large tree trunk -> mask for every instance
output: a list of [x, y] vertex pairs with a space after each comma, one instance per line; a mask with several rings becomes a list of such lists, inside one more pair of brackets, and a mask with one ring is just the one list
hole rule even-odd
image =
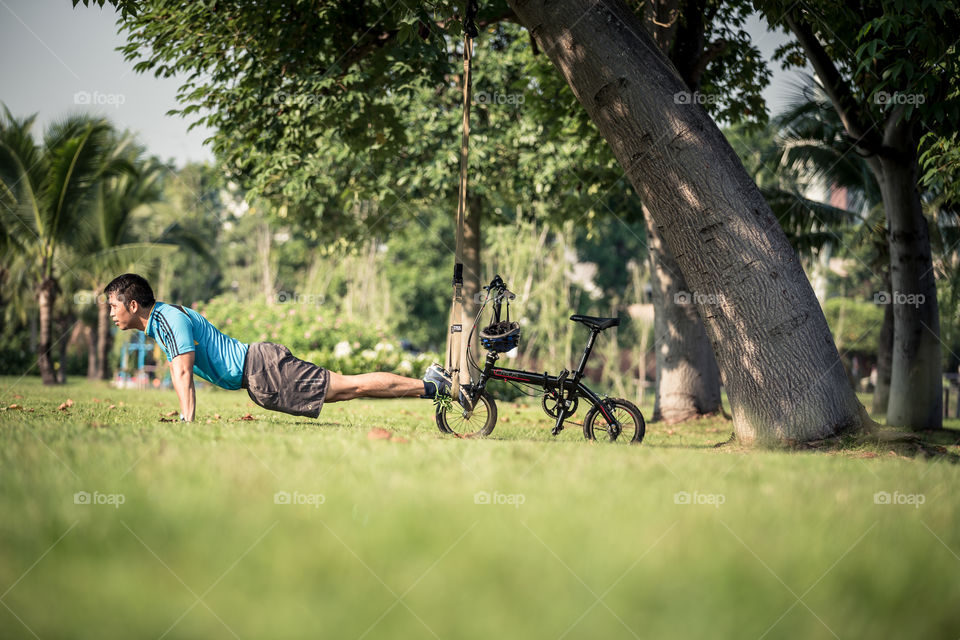
[[887, 218], [890, 255], [890, 302], [893, 306], [894, 341], [887, 423], [917, 429], [937, 429], [942, 427], [939, 318], [929, 236], [917, 188], [917, 144], [912, 123], [905, 116], [905, 105], [888, 114], [881, 140], [874, 140], [873, 127], [865, 128], [867, 108], [859, 108], [837, 69], [829, 60], [812, 27], [788, 12], [784, 18], [802, 45], [851, 138], [862, 142], [864, 154], [878, 181]]
[[85, 324], [84, 329], [84, 334], [87, 344], [87, 353], [88, 357], [87, 368], [87, 379], [91, 380], [95, 380], [99, 379], [99, 374], [97, 341], [97, 330]]
[[3, 293], [6, 289], [9, 272], [6, 267], [0, 265], [0, 335], [4, 334], [5, 325], [4, 321], [6, 314], [5, 312], [6, 300]]
[[109, 356], [112, 346], [111, 324], [109, 306], [105, 301], [98, 306], [97, 345], [97, 377], [102, 380], [109, 380], [112, 374]]
[[824, 317], [800, 263], [755, 184], [715, 124], [699, 105], [691, 103], [684, 85], [634, 15], [620, 2], [592, 3], [585, 0], [555, 0], [546, 11], [543, 0], [526, 2], [509, 0], [512, 8], [565, 78], [607, 142], [650, 211], [653, 221], [692, 290], [715, 352], [731, 404], [735, 431], [741, 443], [807, 441], [862, 428], [868, 419], [845, 374]]
[[[648, 30], [658, 47], [668, 56], [673, 45], [680, 22], [678, 16], [680, 0], [653, 0], [643, 4], [643, 17]], [[685, 4], [693, 4], [692, 1]]]
[[[677, 302], [691, 292], [674, 258], [663, 244], [656, 227], [651, 221], [648, 207], [644, 206], [651, 267], [651, 280], [655, 320], [656, 382], [652, 420], [674, 423], [718, 412], [721, 406], [719, 369], [704, 327], [695, 305]], [[683, 19], [678, 17], [679, 0], [657, 0], [645, 5], [645, 20], [648, 30], [662, 52], [669, 57], [689, 90], [699, 90], [704, 50], [703, 0], [689, 0], [685, 3]]]
[[57, 284], [53, 278], [46, 278], [41, 282], [38, 292], [39, 320], [39, 338], [37, 346], [38, 356], [38, 366], [43, 384], [52, 385], [58, 383], [51, 354], [54, 304], [57, 292]]
[[890, 255], [890, 303], [893, 307], [894, 333], [889, 402], [887, 409], [887, 423], [917, 430], [942, 428], [942, 384], [940, 331], [936, 288], [927, 223], [923, 215], [917, 185], [916, 145], [909, 123], [899, 120], [896, 112], [888, 122], [884, 137], [884, 146], [897, 151], [881, 155], [879, 159], [883, 173], [880, 186], [888, 222]]
[[59, 336], [57, 342], [59, 349], [59, 367], [57, 371], [57, 382], [64, 385], [67, 382], [68, 356], [68, 348], [71, 341], [71, 329], [74, 323], [73, 317], [69, 315], [62, 315], [57, 323]]
[[[892, 356], [894, 336], [894, 318], [892, 305], [885, 305], [884, 310], [884, 315], [879, 337], [877, 352], [877, 374], [871, 410], [871, 414], [875, 417], [886, 413], [890, 395], [890, 385], [892, 369]], [[889, 271], [885, 280], [889, 286]]]
[[662, 420], [671, 424], [719, 411], [721, 403], [719, 372], [714, 354], [699, 314], [677, 263], [664, 247], [648, 210], [644, 206], [644, 212], [648, 222], [648, 247], [651, 265], [651, 284], [653, 293], [656, 364], [656, 393], [652, 421]]
[[[480, 304], [483, 280], [481, 257], [481, 228], [483, 199], [477, 196], [469, 195], [466, 204], [464, 231], [463, 260], [464, 269], [463, 273], [464, 283], [462, 292], [463, 298], [463, 340], [465, 341], [470, 334]], [[472, 354], [479, 354], [479, 329], [475, 333], [471, 345]]]

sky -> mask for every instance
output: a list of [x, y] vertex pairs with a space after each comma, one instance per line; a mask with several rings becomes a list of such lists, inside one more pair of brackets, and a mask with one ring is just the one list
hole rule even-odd
[[165, 115], [168, 110], [177, 108], [176, 92], [181, 82], [175, 78], [157, 78], [150, 74], [136, 73], [117, 48], [126, 42], [117, 32], [117, 15], [111, 6], [72, 8], [71, 0], [0, 0], [0, 77], [0, 100], [18, 117], [38, 112], [36, 130], [42, 131], [47, 123], [81, 110], [90, 111], [107, 116], [120, 128], [138, 132], [149, 153], [165, 159], [173, 158], [179, 166], [189, 161], [213, 161], [212, 153], [203, 143], [211, 131], [199, 127], [188, 133], [187, 129], [192, 119]]
[[[0, 100], [18, 117], [38, 113], [35, 131], [42, 131], [49, 122], [81, 110], [108, 116], [119, 128], [137, 132], [150, 153], [165, 160], [172, 159], [180, 166], [191, 161], [213, 161], [212, 152], [202, 143], [212, 132], [203, 126], [187, 131], [194, 117], [167, 116], [166, 112], [177, 107], [176, 92], [181, 80], [138, 73], [116, 48], [124, 44], [125, 39], [117, 33], [117, 15], [112, 7], [72, 7], [72, 0], [0, 0], [0, 84]], [[783, 107], [797, 80], [796, 72], [784, 72], [777, 63], [770, 63], [774, 78], [764, 95], [773, 114]], [[748, 23], [748, 29], [764, 56], [769, 59], [773, 51], [785, 38], [782, 34], [767, 32], [759, 18], [755, 17]]]

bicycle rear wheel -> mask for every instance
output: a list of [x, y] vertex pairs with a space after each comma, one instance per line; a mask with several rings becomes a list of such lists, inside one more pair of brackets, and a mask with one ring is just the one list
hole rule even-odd
[[497, 418], [497, 408], [494, 400], [487, 393], [482, 393], [477, 400], [472, 411], [466, 411], [458, 402], [453, 402], [449, 408], [438, 405], [435, 417], [439, 430], [444, 433], [469, 437], [486, 436], [492, 432], [495, 426]]
[[619, 433], [607, 421], [597, 406], [591, 407], [586, 416], [583, 425], [584, 437], [588, 440], [594, 440], [601, 436], [611, 442], [627, 444], [639, 444], [643, 440], [645, 433], [645, 421], [639, 409], [633, 404], [626, 400], [609, 398], [604, 401], [605, 406], [620, 425]]

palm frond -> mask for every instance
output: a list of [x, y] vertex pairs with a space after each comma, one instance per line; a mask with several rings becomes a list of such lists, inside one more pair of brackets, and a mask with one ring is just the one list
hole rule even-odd
[[796, 250], [802, 254], [809, 254], [821, 248], [828, 241], [838, 241], [844, 230], [855, 224], [858, 217], [854, 212], [810, 199], [795, 191], [769, 187], [760, 189], [775, 216]]
[[88, 275], [91, 282], [100, 285], [105, 284], [107, 279], [118, 273], [129, 272], [147, 272], [162, 259], [176, 252], [179, 248], [175, 244], [142, 242], [118, 245], [84, 256], [73, 265], [74, 269]]
[[64, 241], [74, 228], [85, 205], [89, 204], [92, 186], [99, 174], [110, 132], [107, 126], [95, 122], [89, 124], [76, 136], [64, 139], [55, 135], [47, 138], [59, 140], [58, 146], [49, 148], [50, 168], [41, 191], [42, 237], [49, 258], [51, 248]]

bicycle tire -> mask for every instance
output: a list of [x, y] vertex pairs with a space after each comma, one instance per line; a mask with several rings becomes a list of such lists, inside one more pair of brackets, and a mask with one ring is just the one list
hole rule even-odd
[[443, 406], [438, 406], [435, 415], [436, 422], [439, 430], [446, 434], [470, 437], [487, 436], [493, 431], [497, 420], [497, 408], [494, 399], [484, 392], [479, 397], [474, 405], [474, 409], [468, 416], [459, 403], [454, 402], [449, 410]]
[[[596, 440], [596, 432], [605, 433], [607, 441], [628, 444], [639, 444], [643, 440], [645, 433], [645, 421], [641, 412], [635, 405], [623, 399], [611, 398], [603, 401], [621, 424], [621, 432], [616, 436], [612, 437], [605, 420], [597, 406], [592, 406], [586, 415], [583, 425], [583, 433], [585, 438], [591, 441]], [[594, 427], [599, 415], [602, 420]]]

